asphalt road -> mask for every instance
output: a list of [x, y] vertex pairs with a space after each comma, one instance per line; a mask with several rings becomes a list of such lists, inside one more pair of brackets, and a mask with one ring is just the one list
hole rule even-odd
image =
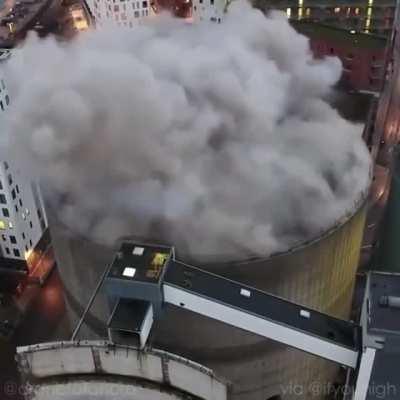
[[63, 286], [56, 268], [52, 273], [44, 287], [39, 291], [39, 295], [35, 298], [27, 312], [26, 317], [16, 331], [10, 342], [0, 341], [0, 400], [22, 400], [22, 396], [24, 389], [19, 383], [14, 357], [16, 347], [36, 343], [58, 340], [68, 340], [71, 331], [67, 317], [63, 293]]

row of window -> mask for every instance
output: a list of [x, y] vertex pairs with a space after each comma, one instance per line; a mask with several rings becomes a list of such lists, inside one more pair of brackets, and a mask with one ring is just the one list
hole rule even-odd
[[[147, 8], [148, 6], [148, 2], [147, 0], [143, 0], [142, 2], [142, 6], [143, 8]], [[135, 8], [135, 5], [134, 4], [136, 3], [136, 8], [140, 8], [140, 1], [135, 1], [137, 2], [132, 3], [133, 4], [133, 8]], [[113, 3], [120, 2], [124, 2], [129, 0], [113, 0]]]
[[[13, 182], [13, 180], [11, 174], [8, 174], [8, 184], [11, 186]], [[0, 189], [3, 190], [3, 184], [1, 180], [0, 181]], [[19, 194], [19, 189], [18, 185], [16, 185], [16, 189], [18, 194]]]
[[[132, 7], [135, 11], [135, 9], [140, 9], [140, 2], [134, 2], [132, 3]], [[120, 5], [114, 5], [113, 8], [114, 12], [120, 12]], [[143, 1], [142, 4], [142, 8], [146, 8], [145, 9], [149, 6], [148, 5], [147, 1]], [[126, 12], [127, 8], [126, 4], [122, 4], [122, 10]], [[111, 11], [112, 11], [112, 9], [111, 5], [108, 5], [108, 10]]]
[[[5, 100], [5, 104], [8, 106], [10, 104], [10, 100], [8, 95], [5, 95], [4, 100]], [[2, 100], [0, 100], [0, 108], [3, 112], [5, 110], [5, 106]]]
[[[13, 253], [15, 257], [19, 257], [21, 256], [20, 253], [19, 249], [15, 248], [13, 248]], [[10, 251], [9, 247], [5, 247], [5, 251], [7, 255], [10, 255]]]
[[[122, 21], [127, 21], [128, 19], [127, 14], [123, 12], [124, 13], [118, 14], [115, 15], [115, 20], [118, 22], [120, 18], [121, 20]], [[149, 11], [147, 10], [142, 10], [142, 17], [146, 17], [149, 15]], [[140, 12], [138, 11], [134, 11], [134, 16], [135, 18], [139, 18], [140, 16]], [[112, 17], [111, 16], [109, 12], [106, 12], [106, 17], [108, 18]], [[129, 24], [130, 27], [132, 27], [132, 24]], [[124, 25], [126, 26], [127, 24], [125, 23]], [[100, 19], [100, 14], [99, 17]], [[119, 23], [118, 25], [120, 25]]]
[[[8, 225], [9, 230], [10, 229], [13, 229], [14, 225], [13, 225], [12, 221], [8, 221], [8, 224], [3, 220], [0, 219], [0, 230], [6, 230]], [[29, 225], [31, 229], [33, 229], [33, 225], [32, 221], [29, 221]], [[26, 217], [26, 216], [23, 212], [23, 218], [25, 221]]]
[[[17, 240], [15, 236], [13, 235], [9, 235], [10, 242], [13, 244], [17, 244]], [[2, 239], [5, 243], [7, 240], [7, 239], [6, 235], [2, 234]], [[26, 237], [26, 236], [24, 232], [22, 233], [22, 237], [25, 241]], [[29, 243], [29, 244], [31, 248], [33, 244], [31, 239], [30, 238]], [[26, 248], [28, 251], [28, 247], [26, 244]]]
[[[5, 194], [1, 193], [0, 194], [0, 204], [7, 204], [7, 200]], [[16, 191], [14, 188], [11, 193], [12, 199], [15, 200], [16, 198]], [[23, 208], [23, 203], [21, 197], [20, 199], [19, 197], [18, 202], [21, 208], [22, 206]], [[18, 208], [19, 207], [15, 206], [16, 210], [16, 212], [18, 212]]]

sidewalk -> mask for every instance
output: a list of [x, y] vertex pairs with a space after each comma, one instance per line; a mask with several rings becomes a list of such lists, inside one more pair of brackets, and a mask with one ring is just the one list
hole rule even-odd
[[0, 18], [2, 18], [8, 14], [13, 6], [14, 6], [15, 2], [15, 0], [5, 0], [3, 6], [0, 10]]

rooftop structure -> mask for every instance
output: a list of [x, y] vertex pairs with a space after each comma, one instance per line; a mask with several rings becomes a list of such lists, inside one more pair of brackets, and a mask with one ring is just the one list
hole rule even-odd
[[400, 399], [400, 388], [397, 367], [400, 357], [400, 274], [380, 272], [373, 272], [368, 275], [368, 279], [361, 318], [361, 322], [363, 329], [363, 343], [371, 348], [371, 356], [374, 360], [370, 378], [371, 385], [366, 388], [366, 400], [375, 400], [383, 397], [391, 400]]

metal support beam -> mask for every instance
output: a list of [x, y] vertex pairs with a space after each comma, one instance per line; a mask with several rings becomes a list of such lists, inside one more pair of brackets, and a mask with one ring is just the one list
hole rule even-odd
[[355, 390], [354, 400], [365, 400], [367, 397], [370, 380], [375, 359], [376, 349], [370, 348], [366, 348], [362, 354], [361, 359], [360, 366], [357, 378]]

